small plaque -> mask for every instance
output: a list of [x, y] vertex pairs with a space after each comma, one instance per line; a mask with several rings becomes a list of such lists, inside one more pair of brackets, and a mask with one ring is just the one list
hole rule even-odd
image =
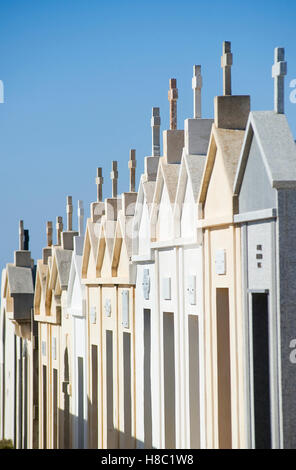
[[187, 282], [187, 286], [188, 300], [190, 305], [196, 305], [196, 276], [192, 275], [189, 275], [188, 278]]
[[123, 290], [122, 293], [122, 324], [124, 328], [129, 328], [129, 290]]
[[90, 309], [90, 320], [92, 324], [95, 324], [96, 322], [96, 307], [94, 306], [93, 305]]
[[216, 274], [221, 275], [225, 275], [226, 273], [226, 253], [224, 249], [220, 249], [222, 250], [217, 250], [215, 256], [215, 266]]
[[105, 316], [107, 317], [111, 317], [111, 301], [110, 299], [106, 299], [104, 306]]
[[143, 280], [142, 284], [143, 288], [143, 295], [145, 300], [149, 300], [150, 292], [150, 276], [149, 269], [144, 269], [143, 272]]
[[46, 356], [46, 342], [44, 341], [42, 341], [41, 346], [42, 356]]
[[171, 300], [171, 278], [163, 278], [162, 286], [163, 288], [163, 299], [166, 300]]

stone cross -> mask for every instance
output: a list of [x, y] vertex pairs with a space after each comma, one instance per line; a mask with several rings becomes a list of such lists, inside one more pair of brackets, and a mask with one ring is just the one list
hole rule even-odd
[[60, 246], [61, 244], [61, 234], [63, 230], [63, 224], [62, 217], [60, 216], [58, 216], [56, 220], [57, 239], [57, 245]]
[[82, 236], [84, 231], [84, 213], [83, 202], [82, 200], [78, 200], [78, 224], [79, 236]]
[[161, 122], [160, 115], [160, 111], [159, 107], [153, 107], [152, 110], [151, 124], [152, 132], [152, 156], [160, 156], [160, 126]]
[[24, 233], [23, 220], [20, 220], [19, 223], [19, 250], [24, 250]]
[[170, 88], [168, 92], [168, 99], [170, 103], [170, 129], [172, 130], [177, 129], [177, 107], [178, 91], [176, 83], [177, 83], [175, 78], [171, 78], [169, 82]]
[[29, 249], [29, 231], [30, 230], [26, 229], [24, 231], [24, 250], [28, 251]]
[[194, 111], [193, 115], [194, 119], [201, 118], [201, 94], [202, 82], [201, 69], [201, 65], [194, 65], [193, 67], [193, 71], [192, 86], [194, 97]]
[[272, 67], [272, 76], [274, 79], [274, 112], [284, 114], [284, 77], [287, 73], [287, 63], [288, 62], [284, 61], [285, 56], [285, 52], [284, 48], [277, 47], [274, 51], [274, 64]]
[[73, 227], [72, 223], [73, 219], [73, 209], [72, 200], [72, 196], [67, 196], [67, 204], [66, 208], [67, 216], [67, 231], [72, 231], [72, 227]]
[[117, 196], [117, 186], [118, 176], [117, 165], [117, 161], [112, 161], [112, 170], [110, 174], [110, 175], [112, 182], [112, 198], [116, 198]]
[[231, 67], [233, 63], [233, 57], [231, 51], [231, 42], [227, 41], [223, 41], [223, 54], [221, 57], [221, 66], [223, 69], [223, 95], [231, 95]]
[[48, 248], [49, 247], [52, 246], [52, 223], [51, 221], [47, 221], [46, 226], [47, 243]]
[[135, 181], [136, 163], [136, 151], [135, 149], [131, 149], [130, 152], [130, 158], [128, 163], [128, 167], [130, 171], [130, 178], [129, 191], [131, 192], [135, 192]]
[[97, 202], [102, 202], [102, 188], [104, 180], [102, 176], [102, 168], [100, 167], [98, 168], [97, 169], [97, 176], [95, 180], [97, 187]]

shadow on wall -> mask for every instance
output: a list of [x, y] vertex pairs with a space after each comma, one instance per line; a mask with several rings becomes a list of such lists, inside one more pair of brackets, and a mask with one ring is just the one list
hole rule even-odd
[[[59, 446], [54, 448], [65, 449], [71, 448], [76, 449], [82, 449], [86, 448], [99, 449], [98, 444], [98, 427], [93, 427], [91, 423], [91, 413], [90, 415], [90, 421], [86, 421], [85, 419], [73, 415], [64, 410], [58, 409], [58, 422], [60, 431], [59, 440]], [[122, 432], [116, 429], [113, 426], [108, 429], [107, 446], [108, 449], [151, 449], [154, 447], [146, 447], [144, 442], [136, 439], [128, 433]], [[88, 408], [90, 412], [94, 411], [92, 404], [88, 399]], [[54, 431], [54, 439], [56, 435], [56, 446], [57, 444], [57, 431]]]
[[[152, 446], [148, 445], [145, 446], [145, 442], [139, 440], [132, 436], [130, 430], [131, 426], [131, 422], [130, 417], [126, 420], [126, 430], [127, 431], [123, 432], [113, 427], [113, 411], [112, 400], [109, 400], [109, 407], [107, 403], [107, 421], [108, 425], [107, 440], [107, 449], [144, 449], [142, 448], [152, 449]], [[98, 431], [97, 433], [98, 425], [97, 419], [98, 413], [97, 404], [88, 399], [88, 417], [89, 415], [88, 432], [89, 437], [88, 444], [88, 448], [98, 449]]]

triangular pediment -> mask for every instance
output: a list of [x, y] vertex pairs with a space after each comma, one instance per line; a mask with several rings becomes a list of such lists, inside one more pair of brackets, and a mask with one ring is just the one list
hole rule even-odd
[[272, 188], [270, 180], [260, 147], [258, 140], [252, 129], [250, 129], [250, 138], [246, 144], [247, 148], [244, 149], [247, 155], [243, 178], [242, 179], [238, 196], [238, 201], [239, 213], [249, 212], [276, 207], [276, 189]]
[[34, 313], [39, 316], [41, 313], [45, 313], [45, 304], [46, 290], [48, 271], [48, 265], [43, 264], [43, 260], [38, 260], [37, 262], [36, 281], [35, 285], [34, 306]]
[[129, 227], [126, 225], [130, 224], [130, 229], [131, 227], [132, 220], [131, 216], [125, 216], [120, 212], [117, 223], [112, 255], [112, 277], [128, 277], [129, 273], [129, 258], [131, 255], [131, 234], [127, 234]]
[[144, 181], [144, 175], [142, 175], [140, 182], [139, 188], [133, 221], [132, 254], [135, 255], [146, 254], [149, 252], [150, 238], [150, 213], [152, 206], [153, 199], [155, 190], [155, 181]]
[[178, 178], [180, 168], [180, 164], [167, 164], [161, 161], [158, 168], [155, 190], [151, 214], [151, 238], [153, 241], [160, 240], [165, 240], [170, 238], [174, 235], [173, 222], [173, 212], [177, 188]]
[[236, 175], [234, 185], [234, 192], [238, 197], [239, 212], [250, 212], [263, 209], [276, 207], [276, 189], [296, 189], [296, 146], [285, 115], [277, 113], [273, 111], [255, 111], [250, 113], [244, 142]]
[[105, 216], [102, 219], [98, 241], [98, 245], [96, 259], [96, 273], [97, 277], [111, 277], [111, 271], [112, 255], [114, 240], [116, 225], [116, 221], [112, 220], [108, 220]]
[[87, 221], [85, 236], [84, 241], [82, 260], [82, 279], [92, 279], [96, 277], [96, 260], [98, 240], [100, 228], [100, 222], [93, 223], [90, 218]]
[[203, 174], [198, 200], [202, 205], [204, 218], [212, 218], [233, 215], [233, 194], [232, 189], [244, 137], [244, 131], [225, 129], [218, 129], [213, 126], [209, 146], [205, 167]]

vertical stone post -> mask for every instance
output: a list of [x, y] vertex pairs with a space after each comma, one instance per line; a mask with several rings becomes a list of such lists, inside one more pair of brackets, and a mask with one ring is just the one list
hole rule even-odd
[[131, 192], [135, 192], [135, 180], [136, 162], [136, 151], [135, 149], [131, 149], [130, 152], [130, 158], [128, 163], [128, 167], [130, 171], [129, 186], [129, 191]]
[[221, 57], [221, 66], [223, 69], [223, 95], [230, 95], [232, 94], [231, 83], [231, 67], [233, 63], [233, 57], [231, 51], [231, 42], [229, 41], [224, 41], [223, 44], [223, 50], [222, 48], [223, 53]]
[[160, 111], [159, 107], [153, 107], [152, 110], [151, 124], [152, 132], [152, 156], [160, 156], [160, 126], [161, 122], [160, 115]]
[[284, 61], [285, 57], [285, 52], [284, 48], [277, 47], [274, 51], [274, 63], [272, 67], [272, 76], [274, 79], [274, 111], [277, 113], [284, 114], [284, 77], [287, 73], [287, 62]]
[[98, 168], [97, 169], [97, 176], [95, 180], [97, 187], [97, 202], [102, 202], [102, 188], [104, 180], [102, 174], [102, 168], [100, 167]]
[[58, 216], [56, 220], [56, 224], [57, 238], [57, 245], [60, 246], [61, 244], [61, 236], [63, 229], [63, 224], [62, 217], [60, 216]]
[[201, 69], [201, 65], [194, 65], [193, 68], [193, 76], [192, 80], [193, 98], [194, 103], [193, 104], [194, 111], [193, 114], [194, 119], [201, 118], [201, 96], [202, 80]]
[[117, 196], [117, 188], [118, 176], [117, 165], [117, 161], [112, 161], [112, 170], [110, 174], [110, 175], [112, 182], [112, 198], [116, 198]]
[[175, 78], [171, 78], [173, 79], [170, 79], [169, 84], [170, 88], [168, 92], [168, 99], [170, 103], [170, 129], [173, 130], [177, 129], [177, 103], [178, 95], [177, 82]]
[[72, 231], [73, 209], [72, 200], [72, 196], [67, 196], [67, 204], [66, 208], [67, 216], [67, 231]]
[[24, 231], [23, 220], [20, 220], [19, 223], [19, 250], [24, 250]]
[[52, 223], [51, 221], [47, 221], [46, 226], [47, 243], [48, 248], [49, 247], [52, 246]]

